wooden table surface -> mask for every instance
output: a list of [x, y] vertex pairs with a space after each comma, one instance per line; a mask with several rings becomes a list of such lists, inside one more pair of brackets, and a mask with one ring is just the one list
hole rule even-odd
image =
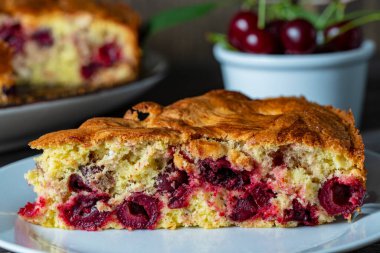
[[[206, 69], [202, 67], [200, 68], [172, 67], [171, 71], [166, 79], [150, 91], [145, 94], [141, 97], [117, 110], [108, 114], [99, 116], [115, 116], [119, 117], [123, 115], [124, 111], [132, 105], [141, 100], [149, 100], [158, 102], [162, 104], [168, 104], [181, 98], [201, 94], [211, 89], [222, 88], [222, 81], [220, 78], [220, 73], [218, 68], [212, 68]], [[366, 102], [364, 108], [363, 117], [362, 130], [367, 148], [380, 152], [380, 84], [380, 74], [376, 71], [380, 66], [380, 61], [372, 61], [370, 68], [370, 72], [368, 85]], [[27, 148], [22, 149], [0, 154], [0, 166], [7, 164], [38, 153]], [[361, 253], [368, 252], [380, 252], [380, 241], [357, 251]], [[9, 252], [0, 248], [0, 253]]]

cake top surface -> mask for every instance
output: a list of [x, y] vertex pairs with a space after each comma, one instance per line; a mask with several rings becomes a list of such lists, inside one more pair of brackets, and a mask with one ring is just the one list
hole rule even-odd
[[115, 138], [123, 142], [133, 143], [160, 140], [173, 144], [201, 138], [207, 138], [218, 140], [232, 141], [254, 145], [268, 144], [273, 145], [282, 145], [297, 143], [317, 147], [326, 148], [347, 154], [354, 159], [364, 160], [364, 148], [361, 137], [354, 125], [354, 120], [351, 112], [344, 112], [329, 106], [322, 106], [309, 102], [303, 98], [278, 98], [259, 100], [252, 100], [240, 93], [221, 90], [216, 90], [197, 97], [184, 99], [165, 107], [153, 102], [147, 102], [139, 103], [126, 113], [124, 118], [96, 118], [88, 120], [77, 129], [59, 131], [45, 135], [35, 141], [31, 142], [31, 146], [38, 149], [51, 148], [66, 144], [74, 144], [91, 145]]
[[128, 25], [136, 29], [139, 25], [140, 21], [139, 17], [136, 12], [131, 9], [127, 4], [120, 1], [94, 0], [0, 0], [0, 11], [14, 15], [22, 14], [39, 16], [39, 15], [59, 13], [59, 12], [70, 13], [79, 13], [84, 12], [99, 17], [116, 21], [117, 22]]

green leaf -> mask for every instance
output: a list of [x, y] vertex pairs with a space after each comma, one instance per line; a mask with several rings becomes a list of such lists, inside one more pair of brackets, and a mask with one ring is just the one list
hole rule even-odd
[[215, 33], [209, 33], [207, 36], [208, 41], [215, 44], [219, 44], [226, 49], [232, 50], [236, 50], [228, 41], [227, 36], [225, 34]]
[[268, 16], [270, 20], [280, 19], [285, 20], [292, 20], [298, 18], [302, 18], [307, 20], [313, 24], [315, 25], [317, 23], [319, 16], [314, 12], [305, 10], [302, 6], [294, 4], [290, 1], [284, 0], [273, 4], [268, 7]]
[[180, 7], [169, 10], [164, 11], [153, 17], [148, 21], [148, 35], [154, 34], [160, 31], [194, 19], [205, 15], [216, 9], [221, 3], [209, 2], [208, 3], [204, 3], [182, 7]]

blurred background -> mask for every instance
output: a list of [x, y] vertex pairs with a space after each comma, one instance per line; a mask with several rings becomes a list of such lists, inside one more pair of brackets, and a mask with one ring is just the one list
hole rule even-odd
[[[209, 32], [225, 32], [231, 17], [240, 7], [237, 5], [231, 7], [220, 9], [207, 16], [203, 17], [199, 19], [159, 33], [150, 38], [147, 44], [147, 48], [157, 50], [168, 59], [170, 65], [170, 69], [168, 77], [152, 90], [139, 99], [149, 100], [153, 100], [164, 104], [168, 104], [181, 98], [200, 94], [208, 90], [223, 87], [219, 66], [212, 54], [212, 45], [206, 41], [206, 34]], [[379, 49], [377, 54], [371, 61], [361, 128], [363, 130], [368, 130], [380, 128], [380, 122], [379, 118], [380, 112], [380, 75], [380, 66]], [[147, 0], [125, 0], [130, 4], [140, 13], [144, 20], [161, 11], [167, 9], [195, 3], [201, 3], [205, 0], [161, 0], [157, 1]], [[376, 10], [380, 10], [380, 0], [356, 0], [349, 4], [349, 10], [367, 9]], [[376, 41], [377, 45], [380, 45], [380, 22], [370, 24], [365, 26], [365, 37]], [[120, 116], [121, 110], [113, 114]]]

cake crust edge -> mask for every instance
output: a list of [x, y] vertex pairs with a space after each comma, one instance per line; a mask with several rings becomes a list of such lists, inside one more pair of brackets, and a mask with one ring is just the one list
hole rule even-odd
[[[134, 143], [160, 140], [172, 144], [187, 142], [196, 139], [205, 138], [248, 143], [253, 146], [258, 145], [284, 145], [295, 143], [313, 147], [323, 148], [342, 153], [358, 165], [365, 176], [364, 161], [364, 145], [358, 129], [356, 129], [353, 115], [351, 111], [346, 112], [329, 106], [321, 106], [307, 101], [303, 98], [289, 97], [258, 100], [252, 100], [240, 93], [221, 90], [216, 90], [197, 97], [184, 99], [166, 107], [152, 102], [145, 102], [138, 104], [128, 111], [123, 118], [94, 118], [86, 121], [77, 129], [65, 130], [47, 134], [28, 144], [35, 149], [43, 149], [72, 144], [90, 146], [108, 140], [117, 139], [122, 142]], [[139, 114], [149, 115], [143, 120], [139, 119]], [[228, 123], [222, 120], [227, 117]]]

